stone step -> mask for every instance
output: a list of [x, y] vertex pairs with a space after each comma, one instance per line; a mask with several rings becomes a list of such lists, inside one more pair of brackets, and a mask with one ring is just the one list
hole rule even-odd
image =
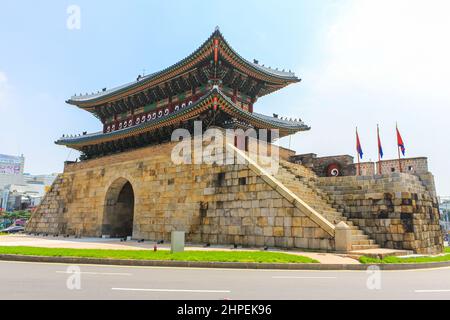
[[324, 215], [343, 216], [343, 214], [339, 211], [332, 208], [321, 206], [312, 205], [306, 201], [310, 207], [311, 207], [316, 211]]
[[326, 204], [326, 201], [318, 195], [316, 194], [312, 194], [304, 192], [303, 190], [298, 188], [292, 187], [285, 185], [288, 189], [297, 194], [305, 199], [313, 201], [325, 202]]
[[355, 241], [368, 240], [369, 238], [369, 236], [365, 234], [360, 234], [356, 235], [352, 235], [352, 239]]
[[306, 177], [316, 178], [316, 174], [310, 169], [306, 167], [299, 164], [296, 164], [288, 162], [282, 160], [281, 162], [280, 160], [280, 169], [282, 170], [286, 170], [291, 171], [296, 174]]
[[370, 239], [364, 239], [360, 240], [352, 240], [352, 245], [376, 245], [375, 241]]
[[381, 248], [377, 245], [352, 245], [352, 249], [353, 251], [360, 250], [377, 249]]
[[405, 250], [388, 249], [384, 248], [375, 248], [377, 249], [360, 250], [356, 251], [352, 251], [350, 254], [355, 256], [356, 259], [360, 257], [361, 256], [365, 256], [375, 258], [384, 258], [390, 256], [405, 256], [413, 254], [413, 251]]
[[315, 210], [317, 211], [323, 215], [326, 215], [336, 217], [340, 217], [344, 219], [342, 220], [346, 220], [348, 219], [339, 212], [335, 211], [325, 211]]
[[352, 235], [364, 235], [364, 232], [356, 227], [357, 228], [353, 229], [352, 228], [351, 226], [352, 231]]
[[278, 179], [289, 189], [298, 196], [316, 211], [322, 215], [328, 220], [334, 224], [336, 224], [341, 221], [346, 221], [347, 219], [343, 217], [341, 213], [330, 206], [322, 196], [311, 189], [306, 185], [295, 179], [290, 175], [286, 172], [282, 172], [282, 177]]
[[294, 193], [298, 196], [304, 201], [310, 203], [324, 204], [325, 205], [328, 207], [332, 207], [328, 204], [326, 200], [321, 198], [316, 195], [311, 195], [305, 194], [300, 190], [292, 188], [290, 188], [287, 186], [286, 186], [290, 191]]

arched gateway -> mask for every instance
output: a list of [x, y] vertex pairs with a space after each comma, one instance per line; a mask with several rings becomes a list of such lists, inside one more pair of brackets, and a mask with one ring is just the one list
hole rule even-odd
[[109, 188], [106, 194], [104, 215], [102, 225], [102, 235], [107, 235], [114, 238], [132, 236], [133, 231], [134, 209], [134, 193], [133, 188], [130, 182], [124, 178], [116, 179]]

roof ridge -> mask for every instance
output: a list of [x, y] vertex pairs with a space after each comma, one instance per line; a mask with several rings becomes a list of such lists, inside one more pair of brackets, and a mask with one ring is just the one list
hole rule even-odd
[[114, 87], [111, 89], [102, 91], [92, 94], [81, 95], [79, 96], [75, 95], [65, 102], [70, 104], [77, 105], [81, 103], [86, 103], [118, 94], [122, 90], [129, 89], [133, 89], [137, 87], [142, 86], [151, 81], [154, 80], [170, 71], [182, 66], [190, 60], [192, 59], [210, 44], [212, 47], [212, 39], [219, 36], [221, 39], [234, 55], [240, 59], [248, 67], [257, 72], [262, 72], [270, 76], [276, 77], [287, 80], [296, 81], [300, 81], [293, 72], [287, 72], [271, 69], [250, 61], [241, 56], [228, 42], [217, 26], [215, 31], [198, 47], [187, 56], [176, 63], [160, 70], [140, 78], [135, 81]]

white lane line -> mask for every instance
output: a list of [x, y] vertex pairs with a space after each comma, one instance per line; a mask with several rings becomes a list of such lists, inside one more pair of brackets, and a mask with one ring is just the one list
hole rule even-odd
[[450, 292], [450, 289], [438, 289], [436, 290], [416, 290], [413, 292], [418, 293], [446, 293]]
[[175, 292], [196, 293], [231, 293], [231, 291], [227, 290], [198, 290], [178, 289], [150, 289], [130, 288], [113, 288], [110, 290], [117, 291], [127, 291], [156, 292]]
[[322, 277], [318, 276], [314, 277], [300, 276], [273, 276], [272, 279], [337, 279], [337, 277]]
[[[115, 276], [132, 276], [132, 274], [130, 273], [112, 273], [94, 272], [80, 272], [80, 274], [91, 275], [98, 275]], [[73, 272], [61, 271], [56, 271], [56, 273], [65, 274], [73, 274]]]

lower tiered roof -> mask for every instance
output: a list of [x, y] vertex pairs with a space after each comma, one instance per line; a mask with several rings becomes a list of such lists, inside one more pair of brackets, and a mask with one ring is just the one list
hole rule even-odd
[[196, 118], [203, 113], [210, 111], [217, 113], [225, 113], [230, 119], [234, 119], [239, 123], [244, 123], [248, 127], [258, 129], [278, 129], [280, 137], [290, 135], [300, 131], [305, 131], [311, 129], [300, 120], [287, 120], [247, 111], [239, 107], [216, 86], [215, 86], [202, 97], [190, 105], [166, 115], [162, 114], [159, 118], [147, 120], [136, 125], [107, 133], [101, 132], [81, 135], [73, 137], [62, 137], [54, 143], [62, 145], [87, 153], [104, 153], [121, 147], [126, 139], [133, 138], [141, 144], [145, 144], [147, 140], [150, 141], [153, 132], [166, 128], [173, 128], [179, 126], [180, 123]]

